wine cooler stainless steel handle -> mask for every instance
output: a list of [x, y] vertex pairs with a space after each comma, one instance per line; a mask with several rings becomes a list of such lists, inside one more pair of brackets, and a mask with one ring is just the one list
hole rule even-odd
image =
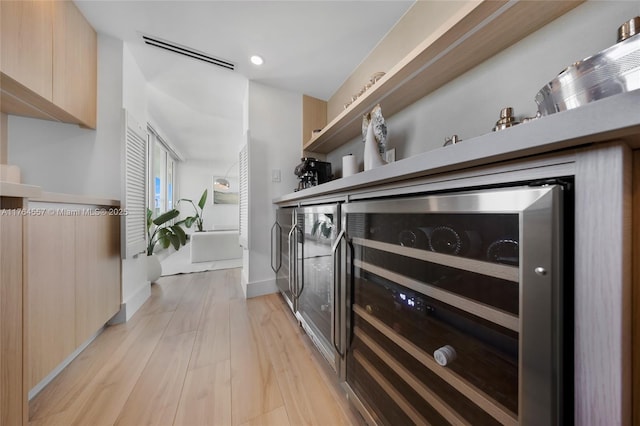
[[288, 276], [289, 274], [288, 284], [289, 290], [293, 297], [294, 293], [293, 288], [293, 281], [295, 278], [295, 270], [294, 270], [296, 262], [295, 261], [295, 246], [294, 237], [295, 227], [292, 227], [288, 234], [288, 253], [289, 261]]
[[[345, 313], [348, 315], [352, 315], [352, 306], [355, 299], [354, 290], [355, 286], [354, 279], [355, 274], [354, 270], [355, 250], [353, 240], [345, 233], [345, 241], [347, 242], [344, 265], [345, 267], [345, 274], [350, 275], [350, 281], [345, 279], [346, 293], [347, 300], [346, 301]], [[345, 352], [349, 352], [354, 338], [353, 325], [353, 320], [345, 316], [346, 326], [345, 330], [347, 330], [345, 337]]]
[[334, 296], [333, 305], [333, 326], [331, 331], [332, 339], [332, 344], [340, 357], [344, 359], [344, 352], [341, 350], [339, 342], [337, 344], [336, 340], [339, 336], [339, 331], [341, 327], [342, 298], [340, 296], [340, 292], [338, 284], [340, 281], [341, 270], [339, 262], [340, 257], [337, 255], [343, 238], [345, 237], [345, 231], [341, 229], [332, 248], [333, 266], [333, 292]]
[[[281, 263], [282, 258], [281, 251], [282, 241], [281, 232], [281, 228], [277, 221], [275, 221], [271, 229], [271, 269], [277, 274], [281, 267]], [[278, 243], [276, 246], [276, 254], [278, 261], [277, 266], [274, 266], [274, 255], [273, 251], [274, 241], [274, 231], [277, 227], [277, 231]]]
[[297, 280], [298, 274], [295, 274], [296, 278], [296, 287], [299, 287], [295, 295], [296, 299], [300, 297], [304, 289], [305, 280], [304, 279], [304, 234], [302, 230], [298, 224], [294, 224], [294, 229], [297, 230], [295, 238], [295, 258], [296, 268], [297, 270], [298, 246], [298, 232], [302, 239], [301, 251], [300, 260], [301, 258], [300, 272], [300, 281]]

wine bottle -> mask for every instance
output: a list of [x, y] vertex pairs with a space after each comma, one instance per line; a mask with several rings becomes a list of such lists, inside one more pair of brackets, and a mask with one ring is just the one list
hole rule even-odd
[[452, 226], [443, 225], [434, 228], [431, 233], [429, 243], [430, 250], [436, 252], [445, 254], [465, 256], [473, 256], [477, 251], [481, 243], [479, 234], [474, 231], [461, 230]]
[[517, 240], [505, 238], [506, 239], [499, 239], [493, 242], [488, 246], [486, 254], [487, 259], [491, 262], [505, 264], [515, 266], [519, 266], [519, 244]]

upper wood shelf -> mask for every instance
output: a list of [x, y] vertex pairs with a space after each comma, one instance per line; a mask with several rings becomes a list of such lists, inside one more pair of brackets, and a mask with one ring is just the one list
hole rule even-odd
[[533, 1], [488, 1], [470, 3], [412, 51], [380, 80], [326, 126], [321, 132], [304, 144], [303, 150], [321, 153], [328, 153], [348, 142], [361, 133], [361, 117], [379, 103], [386, 116], [391, 116], [510, 46], [582, 3], [583, 0], [541, 2]]

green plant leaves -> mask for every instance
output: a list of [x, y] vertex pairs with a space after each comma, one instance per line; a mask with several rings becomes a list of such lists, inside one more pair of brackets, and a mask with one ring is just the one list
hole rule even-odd
[[178, 238], [179, 242], [182, 246], [186, 244], [186, 234], [182, 227], [178, 225], [175, 225], [171, 227], [171, 228], [174, 233]]
[[[184, 221], [179, 222], [173, 225], [165, 225], [170, 221], [179, 216], [180, 212], [176, 209], [170, 210], [162, 214], [155, 219], [152, 219], [152, 211], [147, 208], [147, 218], [148, 238], [147, 255], [152, 255], [154, 251], [156, 244], [159, 244], [166, 249], [172, 246], [178, 251], [181, 246], [186, 244], [186, 234], [181, 225]], [[151, 232], [153, 224], [156, 228]]]
[[197, 207], [191, 199], [182, 198], [177, 202], [179, 203], [183, 201], [191, 203], [193, 207], [195, 214], [187, 217], [182, 221], [178, 224], [184, 224], [187, 228], [191, 228], [195, 222], [198, 231], [203, 231], [203, 210], [206, 204], [208, 192], [206, 188], [202, 194], [199, 201]]
[[201, 210], [203, 210], [206, 202], [208, 193], [208, 189], [205, 189], [198, 203], [198, 207], [199, 206]]
[[163, 225], [165, 223], [179, 216], [180, 212], [176, 209], [172, 209], [162, 214], [152, 221], [157, 226]]

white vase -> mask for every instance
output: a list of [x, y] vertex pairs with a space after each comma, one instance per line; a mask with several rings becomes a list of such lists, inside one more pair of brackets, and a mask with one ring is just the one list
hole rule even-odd
[[379, 150], [379, 145], [375, 137], [373, 127], [373, 122], [369, 122], [368, 126], [365, 140], [364, 157], [364, 170], [366, 171], [387, 164], [381, 157]]
[[159, 260], [156, 255], [147, 256], [147, 262], [146, 266], [147, 270], [147, 278], [152, 284], [156, 281], [161, 277], [162, 273], [162, 268]]

